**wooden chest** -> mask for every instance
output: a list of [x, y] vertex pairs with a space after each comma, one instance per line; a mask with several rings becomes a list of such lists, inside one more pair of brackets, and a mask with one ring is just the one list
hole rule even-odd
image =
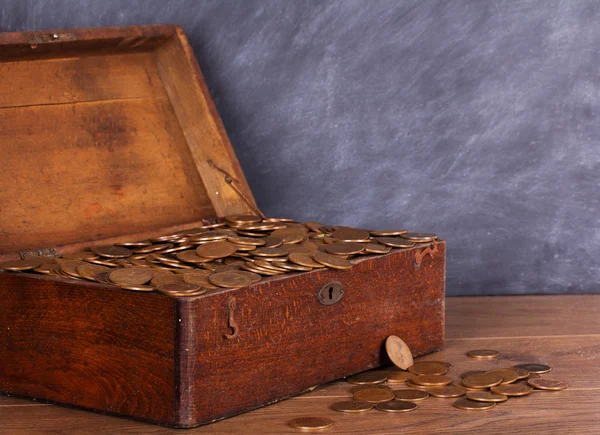
[[[0, 391], [176, 427], [194, 427], [269, 404], [327, 382], [388, 363], [382, 344], [388, 335], [402, 336], [416, 355], [439, 349], [444, 340], [445, 242], [441, 239], [407, 249], [395, 249], [382, 256], [360, 256], [349, 270], [322, 269], [274, 276], [242, 288], [212, 290], [196, 297], [170, 297], [160, 293], [127, 291], [111, 285], [22, 272], [0, 272]], [[257, 213], [255, 202], [220, 120], [185, 35], [178, 26], [134, 27], [0, 34], [0, 261], [72, 253], [85, 247], [144, 239], [200, 226], [230, 214]], [[344, 295], [334, 304], [319, 298], [319, 291], [342, 287]]]

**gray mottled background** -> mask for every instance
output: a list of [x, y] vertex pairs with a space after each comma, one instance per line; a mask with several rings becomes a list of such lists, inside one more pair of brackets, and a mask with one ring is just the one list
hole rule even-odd
[[600, 0], [392, 1], [277, 1], [53, 0], [1, 0], [0, 5], [0, 31], [14, 31], [156, 23], [178, 23], [187, 31], [226, 127], [259, 204], [266, 214], [373, 228], [402, 227], [436, 232], [448, 240], [448, 294], [569, 293], [600, 292]]

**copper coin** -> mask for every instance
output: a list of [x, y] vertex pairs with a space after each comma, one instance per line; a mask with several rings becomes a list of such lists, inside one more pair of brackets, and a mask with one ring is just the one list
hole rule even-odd
[[364, 244], [364, 249], [366, 253], [381, 254], [386, 254], [390, 252], [392, 248], [388, 246], [382, 244], [374, 243], [366, 243], [368, 244]]
[[25, 259], [23, 260], [17, 260], [7, 261], [0, 264], [0, 268], [9, 271], [21, 271], [32, 270], [42, 265], [42, 261], [35, 259]]
[[354, 399], [371, 403], [378, 403], [393, 400], [395, 396], [394, 392], [387, 390], [379, 388], [365, 388], [353, 394]]
[[551, 371], [551, 367], [547, 365], [543, 364], [531, 363], [527, 363], [523, 364], [519, 364], [512, 367], [517, 368], [521, 368], [526, 370], [530, 372], [531, 373], [535, 373], [540, 374], [547, 373]]
[[[191, 237], [190, 241], [195, 243], [202, 242], [217, 241], [226, 239], [233, 234], [233, 232], [220, 230], [210, 231]], [[144, 249], [146, 248], [141, 248]]]
[[122, 247], [110, 245], [105, 245], [101, 246], [97, 246], [91, 247], [92, 252], [102, 257], [111, 258], [125, 258], [130, 256], [134, 253], [130, 249]]
[[500, 369], [495, 369], [487, 371], [486, 373], [491, 374], [496, 374], [502, 377], [503, 379], [501, 383], [502, 384], [507, 384], [512, 383], [518, 380], [518, 375], [516, 371], [512, 369], [504, 368], [498, 368]]
[[340, 256], [335, 255], [321, 252], [313, 254], [313, 259], [319, 263], [320, 263], [331, 268], [338, 269], [349, 269], [353, 266], [349, 261]]
[[444, 366], [449, 369], [452, 367], [452, 364], [448, 362], [442, 361], [428, 360], [426, 361], [419, 361], [421, 362], [425, 362], [438, 364]]
[[489, 402], [473, 401], [465, 398], [461, 398], [453, 403], [453, 406], [459, 409], [468, 410], [485, 410], [493, 408], [497, 405], [493, 402]]
[[389, 387], [385, 385], [379, 384], [375, 385], [371, 384], [365, 384], [363, 385], [357, 385], [353, 387], [350, 389], [350, 393], [353, 395], [359, 391], [366, 389], [370, 389], [375, 388], [383, 389], [388, 391], [392, 391], [393, 390]]
[[467, 356], [471, 358], [478, 359], [494, 359], [498, 357], [499, 356], [499, 352], [495, 350], [485, 349], [475, 349], [477, 350], [472, 350], [467, 352]]
[[289, 261], [298, 265], [314, 268], [323, 268], [326, 267], [322, 264], [317, 262], [313, 259], [311, 254], [301, 253], [291, 253], [288, 257]]
[[249, 286], [253, 283], [251, 277], [243, 275], [234, 271], [215, 273], [208, 277], [211, 283], [220, 287], [229, 288], [236, 288]]
[[522, 396], [530, 394], [533, 389], [532, 387], [523, 383], [518, 383], [516, 384], [505, 384], [493, 386], [491, 387], [491, 391], [494, 393], [511, 397], [514, 396]]
[[317, 417], [302, 417], [291, 420], [288, 424], [292, 427], [304, 431], [320, 431], [329, 428], [333, 426], [333, 421], [327, 418]]
[[489, 391], [468, 391], [466, 394], [466, 398], [470, 400], [476, 401], [487, 402], [505, 402], [508, 398], [507, 396], [493, 393]]
[[483, 374], [486, 372], [484, 371], [468, 371], [466, 372], [465, 372], [460, 375], [461, 379], [463, 379], [466, 377], [471, 376], [469, 375]]
[[263, 239], [265, 241], [265, 245], [263, 246], [273, 248], [279, 247], [283, 244], [283, 240], [281, 238], [277, 237], [271, 235]]
[[413, 402], [427, 399], [429, 396], [429, 392], [412, 389], [402, 389], [400, 390], [395, 390], [394, 392], [396, 400]]
[[197, 291], [202, 289], [199, 285], [181, 282], [172, 282], [168, 283], [161, 284], [157, 286], [157, 290], [166, 294], [173, 293], [179, 293]]
[[397, 383], [403, 383], [410, 379], [414, 376], [412, 373], [408, 372], [402, 372], [396, 371], [398, 372], [392, 372], [388, 373], [387, 378], [387, 382], [392, 384]]
[[144, 240], [146, 241], [132, 241], [117, 243], [115, 243], [115, 246], [128, 247], [126, 248], [133, 247], [142, 247], [149, 246], [153, 243], [152, 242], [148, 240]]
[[90, 264], [86, 263], [81, 265], [77, 267], [77, 271], [78, 275], [82, 277], [91, 281], [97, 281], [96, 274], [101, 272], [114, 271], [107, 267], [99, 265]]
[[236, 252], [237, 248], [233, 244], [223, 240], [211, 242], [199, 246], [196, 250], [197, 255], [201, 257], [214, 259], [219, 258], [223, 258], [227, 257]]
[[373, 409], [374, 405], [370, 403], [363, 401], [352, 400], [348, 401], [344, 401], [335, 403], [330, 407], [335, 411], [347, 413], [360, 413], [369, 411]]
[[462, 382], [462, 380], [455, 380], [453, 383], [453, 385], [466, 389], [468, 391], [481, 391], [481, 389], [477, 388], [473, 388], [465, 386]]
[[353, 395], [357, 392], [367, 389], [377, 388], [382, 389], [388, 391], [392, 391], [391, 387], [381, 383], [379, 384], [356, 384], [351, 387], [353, 388], [350, 388], [349, 392]]
[[186, 250], [177, 253], [176, 255], [177, 259], [184, 262], [197, 264], [198, 263], [206, 263], [212, 261], [212, 259], [199, 256], [196, 250]]
[[361, 385], [369, 384], [369, 385], [382, 383], [386, 381], [387, 377], [385, 373], [374, 371], [367, 371], [351, 376], [347, 378], [347, 382], [354, 384]]
[[445, 386], [440, 386], [432, 387], [427, 390], [430, 395], [434, 397], [445, 398], [451, 398], [463, 396], [467, 393], [467, 390], [464, 388], [452, 385], [447, 385]]
[[336, 255], [346, 256], [361, 253], [364, 249], [364, 244], [353, 242], [339, 242], [341, 243], [336, 243], [325, 246], [325, 252]]
[[530, 372], [529, 371], [522, 368], [513, 367], [512, 369], [516, 372], [519, 380], [528, 378], [530, 376]]
[[78, 272], [77, 269], [79, 266], [87, 264], [85, 262], [77, 260], [67, 260], [60, 263], [61, 269], [61, 271], [65, 273], [66, 275], [79, 278], [81, 277]]
[[252, 252], [253, 257], [254, 256], [267, 257], [282, 257], [288, 255], [288, 251], [287, 251], [281, 247], [277, 248], [271, 248], [261, 247]]
[[286, 244], [282, 246], [289, 254], [295, 253], [312, 254], [319, 252], [319, 247], [314, 242], [306, 241], [301, 243], [295, 244]]
[[406, 239], [390, 237], [377, 237], [377, 241], [387, 246], [398, 248], [410, 248], [416, 245], [415, 243]]
[[149, 292], [154, 291], [154, 287], [153, 286], [145, 285], [120, 285], [121, 288], [125, 290], [134, 291]]
[[149, 268], [135, 267], [131, 267], [129, 268], [117, 269], [112, 271], [109, 275], [109, 279], [116, 284], [123, 286], [139, 286], [148, 283], [154, 276], [153, 270]]
[[[217, 289], [218, 287], [209, 282], [208, 277], [213, 273], [209, 271], [204, 271], [196, 270], [198, 271], [188, 272], [183, 274], [182, 278], [183, 282], [189, 283], [190, 284], [194, 284], [198, 285], [207, 289]], [[152, 282], [154, 283], [154, 278]]]
[[376, 237], [382, 237], [399, 236], [404, 234], [408, 232], [408, 230], [400, 229], [402, 230], [371, 230], [370, 232], [371, 236]]
[[500, 375], [484, 373], [485, 374], [473, 375], [467, 377], [462, 380], [463, 385], [470, 388], [476, 388], [483, 389], [501, 384], [503, 379]]
[[245, 245], [258, 246], [262, 246], [266, 244], [265, 240], [261, 238], [246, 237], [238, 236], [230, 236], [229, 238], [228, 236], [228, 241], [238, 244]]
[[449, 384], [453, 381], [450, 377], [443, 375], [419, 375], [412, 378], [412, 382], [418, 385], [425, 386], [444, 386]]
[[369, 232], [365, 230], [347, 227], [337, 226], [332, 233], [332, 237], [341, 242], [359, 242], [368, 241], [370, 236]]
[[417, 404], [409, 401], [392, 400], [387, 402], [377, 403], [376, 408], [377, 410], [385, 412], [409, 412], [415, 410], [418, 406]]
[[78, 252], [62, 254], [61, 258], [65, 259], [78, 260], [87, 260], [99, 257], [97, 255], [89, 251], [78, 251]]
[[427, 386], [425, 386], [414, 383], [413, 379], [410, 379], [405, 382], [408, 387], [424, 391], [427, 391], [429, 387]]
[[409, 240], [417, 242], [426, 242], [433, 241], [437, 236], [438, 235], [432, 233], [416, 232], [409, 232], [405, 233], [400, 236], [402, 237]]
[[225, 220], [231, 223], [238, 224], [254, 223], [258, 223], [262, 221], [261, 217], [249, 214], [239, 214], [237, 215], [225, 216]]
[[564, 382], [546, 378], [538, 378], [534, 379], [529, 379], [528, 382], [529, 385], [535, 388], [543, 390], [552, 390], [554, 391], [567, 389], [568, 385]]
[[387, 354], [393, 364], [397, 367], [403, 370], [407, 369], [413, 365], [413, 357], [409, 347], [404, 341], [395, 335], [391, 335], [386, 339], [385, 346]]
[[447, 373], [449, 369], [446, 365], [436, 362], [415, 362], [412, 367], [407, 368], [409, 372], [419, 375], [443, 375]]
[[271, 233], [271, 236], [277, 237], [283, 240], [283, 244], [292, 244], [301, 242], [306, 236], [307, 229], [288, 228], [276, 230]]

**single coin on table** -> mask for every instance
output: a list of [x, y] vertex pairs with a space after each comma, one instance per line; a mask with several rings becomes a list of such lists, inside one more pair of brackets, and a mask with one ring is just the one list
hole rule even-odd
[[379, 384], [385, 382], [387, 378], [387, 374], [375, 371], [370, 371], [368, 372], [364, 372], [356, 374], [351, 376], [346, 379], [348, 383], [360, 385], [371, 384]]
[[375, 407], [379, 411], [396, 413], [399, 412], [409, 412], [414, 410], [419, 406], [413, 402], [396, 400], [392, 400], [387, 402], [377, 403]]
[[493, 393], [507, 396], [511, 397], [515, 397], [522, 396], [530, 394], [533, 389], [532, 387], [526, 384], [522, 383], [515, 384], [505, 384], [493, 386], [490, 388]]
[[552, 379], [544, 378], [537, 378], [533, 379], [529, 379], [528, 384], [533, 387], [538, 389], [545, 390], [555, 391], [567, 389], [568, 385], [564, 382]]
[[373, 409], [374, 405], [368, 402], [355, 400], [351, 400], [345, 401], [335, 403], [330, 407], [335, 411], [347, 413], [360, 413], [369, 411]]
[[493, 393], [489, 391], [485, 391], [479, 390], [481, 391], [468, 391], [466, 394], [466, 398], [470, 400], [476, 401], [487, 402], [505, 402], [508, 398], [507, 396]]
[[376, 385], [370, 384], [365, 384], [361, 385], [356, 385], [350, 389], [350, 393], [354, 395], [356, 393], [362, 390], [367, 389], [376, 388], [383, 389], [388, 391], [392, 391], [392, 389], [388, 386], [381, 384], [374, 384]]
[[498, 385], [504, 380], [500, 375], [492, 374], [485, 373], [483, 374], [471, 375], [467, 377], [462, 380], [462, 384], [467, 387], [472, 388], [476, 388], [483, 389]]
[[421, 385], [417, 384], [412, 380], [414, 379], [410, 379], [405, 382], [406, 386], [410, 387], [411, 388], [424, 391], [428, 391], [428, 386]]
[[366, 388], [354, 393], [354, 399], [371, 403], [377, 403], [389, 401], [394, 399], [395, 395], [393, 391], [377, 388]]
[[493, 408], [496, 406], [496, 402], [486, 402], [476, 401], [470, 400], [466, 398], [461, 398], [454, 402], [453, 406], [459, 409], [468, 410], [485, 410]]
[[412, 353], [410, 349], [406, 343], [401, 339], [395, 335], [391, 335], [386, 339], [385, 346], [387, 354], [393, 364], [397, 367], [403, 370], [407, 369], [413, 365], [413, 358]]
[[408, 371], [414, 374], [419, 375], [443, 375], [447, 373], [449, 369], [447, 365], [437, 362], [425, 362], [415, 362], [412, 366], [408, 368]]
[[412, 389], [401, 389], [399, 390], [394, 390], [395, 398], [396, 400], [414, 402], [424, 400], [429, 397], [429, 392]]
[[516, 371], [512, 369], [504, 368], [497, 368], [499, 369], [495, 369], [487, 371], [486, 373], [491, 374], [495, 374], [501, 376], [503, 379], [501, 383], [502, 384], [507, 384], [512, 383], [518, 380], [518, 375]]
[[487, 349], [475, 349], [477, 350], [472, 350], [467, 352], [467, 356], [471, 358], [478, 359], [494, 359], [498, 357], [499, 356], [499, 352], [495, 350]]
[[533, 363], [527, 363], [523, 364], [519, 364], [512, 367], [517, 368], [521, 368], [526, 370], [532, 373], [540, 374], [547, 373], [551, 371], [551, 367], [547, 365], [543, 364]]
[[391, 371], [393, 372], [388, 372], [387, 378], [387, 382], [391, 384], [400, 383], [404, 383], [408, 380], [412, 379], [415, 375], [409, 372]]
[[453, 382], [453, 385], [466, 389], [468, 391], [481, 391], [481, 389], [479, 388], [474, 388], [465, 386], [462, 382], [462, 379], [458, 379]]
[[440, 386], [428, 388], [428, 392], [431, 396], [441, 398], [453, 398], [462, 396], [468, 393], [466, 389], [458, 386], [450, 385]]
[[327, 418], [317, 417], [299, 417], [301, 418], [296, 418], [290, 421], [289, 425], [294, 428], [306, 431], [318, 431], [322, 430], [327, 429], [333, 426], [333, 421]]
[[428, 386], [444, 386], [449, 384], [453, 381], [450, 377], [443, 375], [419, 375], [412, 378], [412, 382], [418, 385], [430, 387]]

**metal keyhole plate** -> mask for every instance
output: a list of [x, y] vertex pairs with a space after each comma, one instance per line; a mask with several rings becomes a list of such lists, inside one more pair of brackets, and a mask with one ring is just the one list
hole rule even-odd
[[344, 293], [343, 287], [341, 283], [337, 282], [331, 282], [322, 287], [318, 293], [317, 297], [320, 302], [325, 305], [332, 305], [338, 302], [342, 297]]

